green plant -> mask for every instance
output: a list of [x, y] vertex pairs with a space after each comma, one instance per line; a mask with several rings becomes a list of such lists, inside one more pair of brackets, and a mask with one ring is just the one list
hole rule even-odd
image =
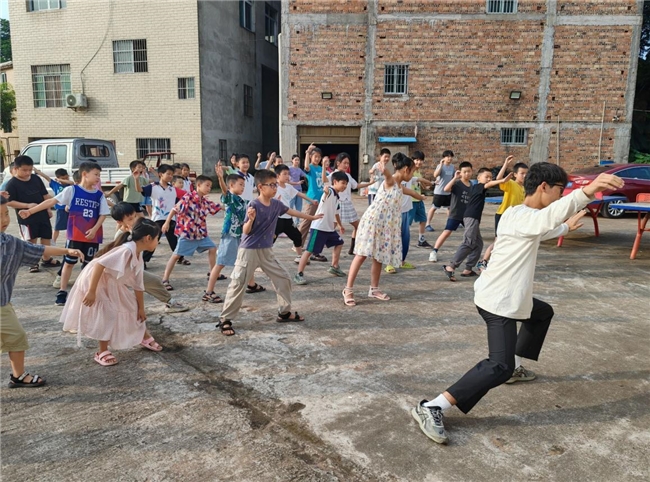
[[643, 153], [639, 151], [635, 150], [632, 150], [630, 154], [630, 162], [642, 164], [650, 164], [650, 153]]

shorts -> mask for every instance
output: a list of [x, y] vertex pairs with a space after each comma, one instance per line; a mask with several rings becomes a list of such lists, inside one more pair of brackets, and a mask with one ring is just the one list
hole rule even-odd
[[495, 238], [497, 235], [497, 230], [500, 219], [502, 215], [500, 214], [495, 214]]
[[432, 202], [433, 206], [437, 209], [444, 207], [449, 207], [451, 203], [451, 194], [447, 195], [437, 195], [437, 194], [433, 196], [433, 200]]
[[143, 202], [140, 204], [143, 206], [151, 206], [152, 204], [152, 200], [150, 196], [144, 196]]
[[128, 203], [126, 204], [130, 204], [134, 209], [136, 213], [140, 213], [142, 212], [141, 208], [141, 204], [139, 203]]
[[[97, 252], [99, 247], [99, 243], [93, 243], [71, 240], [66, 241], [66, 249], [78, 249], [83, 253], [84, 257], [83, 265], [87, 264], [93, 259]], [[76, 264], [78, 261], [78, 257], [68, 256], [70, 255], [64, 255], [64, 262], [70, 264]]]
[[452, 232], [457, 230], [459, 226], [463, 226], [464, 227], [463, 221], [461, 220], [457, 220], [449, 218], [448, 217], [445, 229], [446, 230], [452, 231]]
[[413, 206], [409, 213], [409, 226], [414, 222], [418, 223], [427, 221], [427, 217], [425, 209], [424, 201], [413, 201]]
[[179, 238], [177, 246], [173, 254], [184, 257], [191, 257], [197, 251], [201, 253], [217, 247], [214, 243], [209, 237], [206, 237], [201, 239], [195, 240], [184, 238]]
[[21, 235], [23, 240], [27, 241], [40, 238], [44, 240], [52, 240], [52, 227], [49, 220], [45, 221], [40, 221], [29, 225], [25, 225], [21, 224], [19, 226]]
[[359, 217], [351, 200], [340, 200], [340, 218], [342, 223], [352, 223], [358, 221]]
[[322, 231], [314, 229], [310, 229], [310, 236], [306, 246], [305, 250], [316, 255], [320, 254], [324, 247], [330, 248], [344, 244], [344, 242], [337, 231], [327, 232], [329, 231]]
[[217, 253], [217, 260], [215, 264], [225, 266], [234, 266], [237, 256], [240, 240], [228, 234], [223, 234], [221, 238]]
[[57, 209], [56, 212], [54, 231], [67, 231], [67, 225], [69, 216], [69, 212], [64, 209]]
[[0, 353], [26, 351], [29, 347], [26, 333], [18, 320], [12, 305], [9, 302], [7, 305], [0, 307]]

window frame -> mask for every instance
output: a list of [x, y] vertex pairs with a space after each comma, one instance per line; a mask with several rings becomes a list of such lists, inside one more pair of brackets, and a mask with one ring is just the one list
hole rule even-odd
[[2, 84], [8, 83], [7, 81], [7, 79], [8, 81], [6, 72], [0, 72], [0, 83], [4, 83]]
[[[518, 10], [518, 0], [486, 0], [486, 13], [500, 15], [498, 14], [507, 15], [516, 14]], [[512, 11], [505, 11], [507, 5], [512, 7]], [[492, 6], [493, 10], [489, 10]]]
[[[526, 146], [528, 142], [528, 129], [521, 127], [505, 127], [500, 129], [500, 145], [522, 146]], [[523, 139], [524, 140], [518, 141], [517, 139], [522, 137], [517, 134], [523, 134]], [[506, 137], [510, 139], [508, 141]]]
[[[645, 167], [641, 165], [637, 165], [639, 166], [628, 167], [617, 172], [614, 174], [622, 178], [627, 179], [646, 181], [650, 180], [650, 167]], [[625, 173], [628, 171], [635, 171], [633, 170], [647, 171], [649, 176], [647, 178], [626, 176]]]
[[228, 161], [227, 146], [227, 140], [225, 139], [219, 139], [218, 142], [219, 159], [224, 159], [222, 160]]
[[[254, 0], [239, 0], [240, 14], [240, 26], [245, 29], [251, 32], [255, 32], [255, 4]], [[247, 6], [249, 8], [247, 11]]]
[[[122, 39], [122, 40], [112, 40], [114, 74], [143, 73], [148, 73], [147, 39]], [[130, 70], [125, 70], [121, 66], [130, 66]], [[125, 46], [130, 44], [130, 49], [124, 49]], [[119, 46], [120, 50], [116, 50]]]
[[[177, 82], [178, 99], [181, 100], [196, 99], [195, 90], [195, 77], [178, 77]], [[191, 86], [189, 85], [191, 82]]]
[[[404, 96], [408, 95], [408, 82], [409, 64], [401, 63], [384, 64], [384, 95], [399, 96]], [[403, 91], [398, 91], [399, 77], [401, 74], [404, 78], [403, 87]], [[400, 67], [404, 69], [402, 75], [399, 71]], [[392, 81], [390, 84], [386, 81], [390, 78]], [[389, 85], [392, 85], [392, 91], [389, 91]], [[393, 72], [389, 74], [389, 69], [393, 69]]]
[[[45, 65], [31, 65], [32, 85], [32, 89], [34, 108], [61, 108], [66, 107], [65, 97], [72, 93], [70, 64], [49, 64]], [[48, 89], [48, 81], [50, 84], [50, 89]], [[55, 88], [51, 87], [53, 83]]]
[[[155, 152], [171, 152], [171, 138], [136, 138], [136, 155], [137, 159], [141, 159], [145, 157], [148, 153]], [[146, 142], [147, 145], [143, 147]]]
[[[67, 0], [27, 0], [26, 5], [26, 9], [28, 13], [35, 12], [54, 11], [63, 9], [67, 7]], [[47, 3], [47, 8], [40, 8], [40, 4]], [[38, 9], [33, 7], [38, 4]], [[54, 4], [55, 6], [51, 6]]]
[[[269, 3], [265, 1], [265, 40], [273, 45], [277, 47], [278, 43], [279, 25], [279, 12]], [[273, 32], [269, 32], [272, 27]]]
[[254, 117], [254, 96], [253, 87], [246, 84], [244, 84], [244, 115], [247, 117]]
[[[45, 161], [45, 166], [58, 166], [67, 164], [68, 150], [68, 146], [65, 144], [52, 144], [46, 146]], [[50, 149], [56, 150], [54, 162], [49, 162], [50, 158], [49, 155]], [[58, 155], [63, 147], [64, 154], [63, 158], [63, 162], [58, 162], [60, 159], [60, 155]]]

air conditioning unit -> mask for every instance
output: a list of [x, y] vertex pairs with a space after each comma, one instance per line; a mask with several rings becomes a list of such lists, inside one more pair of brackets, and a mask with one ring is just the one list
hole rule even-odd
[[84, 94], [78, 93], [74, 93], [66, 95], [66, 106], [69, 108], [87, 108], [87, 98]]

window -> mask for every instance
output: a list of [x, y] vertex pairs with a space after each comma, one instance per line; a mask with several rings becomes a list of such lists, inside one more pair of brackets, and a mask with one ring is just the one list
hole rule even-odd
[[190, 77], [188, 78], [178, 78], [178, 99], [195, 99], [195, 92], [194, 77]]
[[79, 147], [80, 151], [80, 157], [97, 159], [98, 158], [106, 158], [110, 157], [110, 153], [109, 148], [105, 145], [83, 144]]
[[277, 46], [278, 24], [278, 13], [276, 9], [272, 7], [269, 3], [265, 3], [265, 39], [272, 44]]
[[629, 179], [633, 179], [650, 180], [650, 167], [632, 167], [634, 168], [625, 169], [620, 171], [615, 174], [622, 178]]
[[36, 145], [28, 148], [24, 151], [22, 155], [24, 155], [32, 159], [34, 165], [41, 165], [41, 161], [42, 145]]
[[527, 141], [527, 130], [524, 128], [501, 128], [501, 144], [520, 145], [526, 145]]
[[67, 145], [48, 145], [46, 151], [46, 165], [53, 165], [66, 164], [67, 156]]
[[4, 72], [3, 71], [0, 75], [0, 83], [7, 83], [7, 74]]
[[408, 65], [385, 65], [385, 77], [384, 94], [398, 94], [402, 95], [407, 93], [408, 69]]
[[66, 8], [66, 0], [27, 0], [27, 11], [29, 12], [49, 10], [54, 10], [59, 9]]
[[148, 72], [146, 39], [138, 40], [125, 40], [113, 41], [114, 73], [137, 73]]
[[31, 66], [34, 103], [34, 108], [65, 107], [65, 97], [71, 93], [70, 64], [62, 64], [60, 65], [51, 65]]
[[486, 9], [487, 13], [496, 14], [513, 14], [517, 12], [517, 0], [487, 0]]
[[219, 139], [219, 159], [226, 160], [227, 162], [227, 140], [221, 139]]
[[244, 85], [244, 115], [249, 117], [253, 117], [253, 87], [246, 85]]
[[145, 155], [151, 152], [167, 152], [171, 150], [171, 143], [169, 138], [137, 138], [136, 141], [136, 155], [138, 159], [142, 159]]
[[254, 4], [253, 0], [240, 0], [240, 25], [249, 31], [254, 32]]

